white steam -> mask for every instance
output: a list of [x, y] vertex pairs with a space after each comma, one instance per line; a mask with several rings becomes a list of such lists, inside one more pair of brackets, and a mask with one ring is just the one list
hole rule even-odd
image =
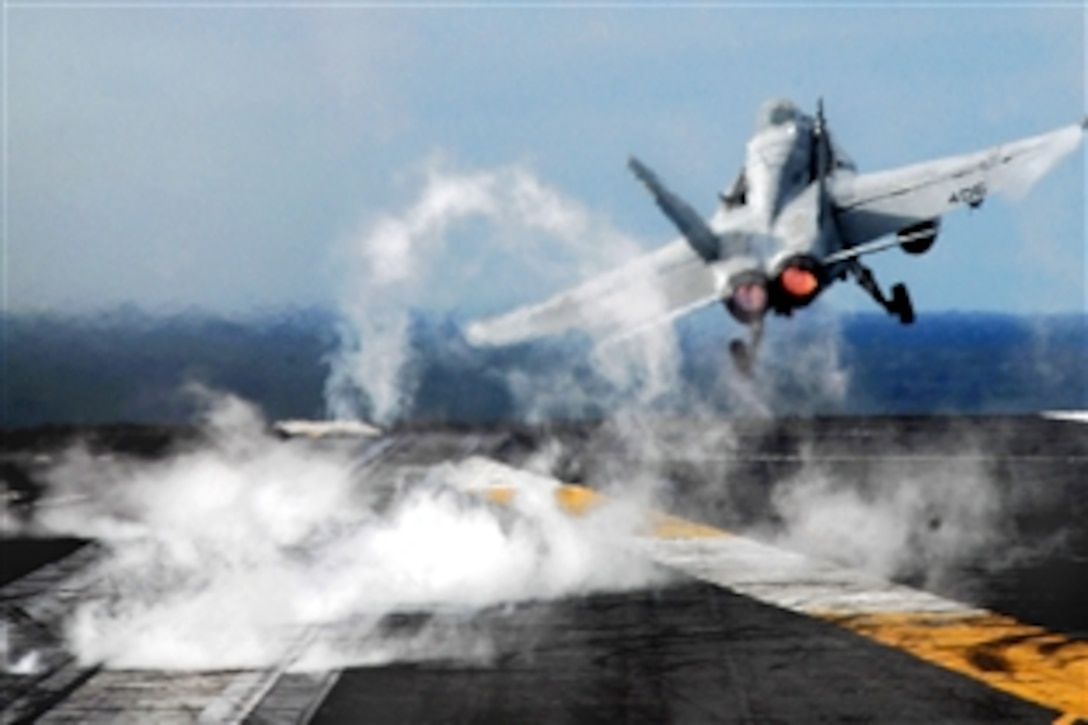
[[995, 566], [1009, 559], [1008, 542], [1013, 539], [1005, 503], [989, 473], [984, 456], [963, 455], [930, 462], [916, 461], [907, 466], [901, 461], [874, 462], [863, 479], [830, 472], [811, 460], [801, 472], [780, 484], [773, 493], [772, 507], [780, 519], [780, 529], [763, 535], [778, 545], [892, 579], [907, 579], [927, 589], [966, 596], [962, 567], [983, 561]]
[[[429, 166], [419, 197], [402, 212], [383, 215], [371, 221], [350, 243], [345, 264], [348, 274], [341, 306], [345, 324], [341, 330], [339, 350], [332, 356], [325, 394], [328, 413], [337, 418], [367, 417], [384, 424], [403, 414], [419, 383], [410, 339], [411, 313], [436, 306], [451, 311], [465, 304], [514, 306], [534, 301], [529, 295], [565, 287], [642, 254], [642, 247], [573, 200], [548, 187], [525, 169], [514, 167], [470, 173], [450, 172], [437, 163]], [[648, 400], [675, 383], [676, 355], [674, 336], [667, 326], [640, 336], [639, 344], [617, 346], [594, 356], [596, 371], [620, 387], [638, 389]], [[547, 408], [551, 399], [547, 391], [514, 379], [510, 389], [526, 409]], [[563, 380], [554, 385], [567, 390]]]
[[[509, 394], [521, 419], [535, 422], [581, 414], [614, 413], [618, 407], [646, 412], [683, 387], [683, 359], [673, 323], [643, 325], [663, 303], [649, 273], [644, 285], [637, 282], [639, 265], [627, 266], [647, 253], [644, 247], [577, 202], [545, 184], [530, 172], [517, 166], [463, 173], [436, 162], [427, 167], [416, 198], [403, 209], [373, 218], [345, 246], [343, 264], [345, 275], [339, 347], [329, 359], [330, 371], [325, 388], [326, 409], [334, 419], [365, 418], [384, 424], [409, 416], [418, 396], [425, 359], [412, 345], [413, 315], [421, 311], [451, 314], [470, 306], [470, 317], [485, 316], [540, 302], [553, 293], [590, 280], [608, 294], [597, 296], [591, 320], [608, 331], [638, 328], [637, 334], [593, 348], [585, 361], [560, 360], [543, 374], [530, 367], [486, 370]], [[760, 415], [836, 410], [846, 398], [848, 378], [840, 356], [841, 341], [835, 321], [809, 310], [805, 324], [772, 325], [760, 357], [755, 382], [737, 376], [724, 343], [705, 351], [699, 364], [713, 369], [714, 388], [697, 392], [689, 401], [695, 407]], [[630, 272], [618, 288], [604, 273], [623, 267]], [[723, 311], [718, 310], [724, 331], [743, 334]]]
[[[634, 523], [628, 514], [606, 509], [578, 520], [559, 513], [550, 495], [518, 497], [516, 514], [459, 490], [460, 479], [472, 474], [461, 464], [436, 465], [411, 486], [373, 470], [359, 470], [350, 454], [267, 437], [257, 413], [236, 398], [219, 399], [210, 416], [211, 442], [154, 464], [103, 460], [75, 450], [51, 471], [40, 525], [46, 532], [96, 538], [105, 544], [107, 555], [95, 566], [96, 591], [78, 606], [66, 627], [69, 645], [82, 661], [131, 668], [192, 669], [270, 666], [288, 656], [300, 631], [314, 638], [295, 666], [308, 667], [381, 662], [400, 657], [479, 658], [491, 651], [486, 629], [471, 626], [475, 612], [498, 605], [610, 589], [644, 586], [660, 575], [626, 548]], [[385, 618], [393, 612], [458, 612], [406, 634], [386, 632]], [[77, 502], [68, 494], [77, 490], [84, 494]]]

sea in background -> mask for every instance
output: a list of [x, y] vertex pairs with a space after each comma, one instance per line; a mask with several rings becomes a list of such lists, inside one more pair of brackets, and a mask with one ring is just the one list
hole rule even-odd
[[[771, 320], [756, 379], [770, 405], [757, 410], [735, 393], [740, 385], [727, 353], [729, 338], [744, 332], [718, 314], [701, 314], [678, 323], [679, 383], [647, 405], [664, 414], [806, 415], [1022, 414], [1051, 409], [1088, 409], [1088, 316], [1075, 314], [1029, 317], [973, 313], [925, 313], [909, 328], [878, 314], [800, 315], [792, 320]], [[3, 427], [22, 427], [53, 424], [182, 423], [191, 417], [194, 404], [183, 388], [193, 382], [235, 394], [260, 406], [269, 419], [326, 417], [325, 384], [340, 341], [341, 319], [327, 310], [306, 309], [234, 319], [199, 313], [157, 315], [126, 308], [93, 317], [10, 313], [3, 317]], [[606, 416], [632, 394], [612, 389], [591, 364], [591, 345], [577, 335], [499, 349], [476, 349], [467, 344], [453, 319], [417, 314], [410, 325], [408, 367], [411, 379], [398, 421], [476, 423], [548, 418], [589, 418]], [[524, 410], [525, 402], [509, 388], [511, 376], [572, 392], [567, 403], [561, 393], [545, 412]], [[808, 384], [807, 376], [832, 374], [841, 382], [834, 395]], [[811, 371], [804, 355], [819, 346], [822, 371]]]

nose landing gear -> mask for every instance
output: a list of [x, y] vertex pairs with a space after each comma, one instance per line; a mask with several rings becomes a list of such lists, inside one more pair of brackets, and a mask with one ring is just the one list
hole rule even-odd
[[763, 328], [763, 321], [761, 319], [751, 324], [751, 337], [750, 342], [746, 343], [742, 339], [736, 338], [730, 341], [729, 350], [735, 369], [745, 378], [752, 378], [754, 374], [755, 359], [762, 336]]

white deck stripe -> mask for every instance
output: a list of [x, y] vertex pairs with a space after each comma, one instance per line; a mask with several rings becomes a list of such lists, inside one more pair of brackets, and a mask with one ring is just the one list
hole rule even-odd
[[310, 627], [297, 634], [276, 667], [260, 671], [241, 672], [235, 679], [220, 695], [217, 699], [205, 707], [198, 718], [199, 725], [234, 725], [243, 722], [285, 673], [304, 653], [312, 643], [315, 637], [315, 630]]
[[1041, 414], [1044, 418], [1054, 420], [1082, 423], [1088, 423], [1088, 411], [1046, 411]]
[[927, 592], [896, 584], [853, 570], [843, 568], [731, 534], [717, 538], [685, 539], [648, 539], [642, 543], [651, 559], [702, 580], [725, 587], [769, 604], [800, 613], [841, 614], [893, 613], [909, 612], [974, 613], [983, 611]]
[[[911, 612], [975, 614], [982, 610], [917, 589], [892, 583], [871, 575], [717, 530], [718, 536], [700, 536], [692, 538], [647, 536], [635, 543], [655, 561], [705, 581], [728, 588], [769, 604], [801, 613], [854, 614]], [[462, 466], [453, 484], [469, 491], [508, 488], [539, 491], [557, 491], [565, 487], [558, 480], [510, 467], [492, 460], [472, 457]]]
[[[657, 562], [767, 604], [837, 624], [843, 628], [1054, 711], [1060, 724], [1088, 719], [1088, 643], [1019, 622], [1011, 618], [721, 531], [673, 518], [668, 526], [653, 525], [669, 517], [648, 513], [648, 533], [635, 543]], [[508, 501], [513, 492], [550, 485], [558, 505], [576, 515], [606, 500], [586, 489], [488, 461], [475, 462], [478, 479], [466, 488], [487, 493], [494, 501]]]

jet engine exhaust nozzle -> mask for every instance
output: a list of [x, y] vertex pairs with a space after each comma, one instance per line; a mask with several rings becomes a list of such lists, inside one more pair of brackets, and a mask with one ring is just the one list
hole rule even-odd
[[764, 317], [769, 307], [769, 297], [766, 280], [762, 276], [748, 275], [731, 284], [733, 290], [724, 303], [731, 315], [741, 323], [750, 325], [759, 321]]
[[808, 305], [814, 300], [824, 286], [826, 281], [818, 261], [807, 255], [798, 255], [789, 259], [779, 267], [780, 271], [774, 276], [770, 287], [771, 305], [778, 314], [789, 314], [794, 310]]
[[806, 299], [815, 293], [819, 286], [819, 281], [815, 274], [811, 271], [798, 266], [789, 266], [784, 269], [779, 278], [779, 283], [785, 292], [796, 299]]

